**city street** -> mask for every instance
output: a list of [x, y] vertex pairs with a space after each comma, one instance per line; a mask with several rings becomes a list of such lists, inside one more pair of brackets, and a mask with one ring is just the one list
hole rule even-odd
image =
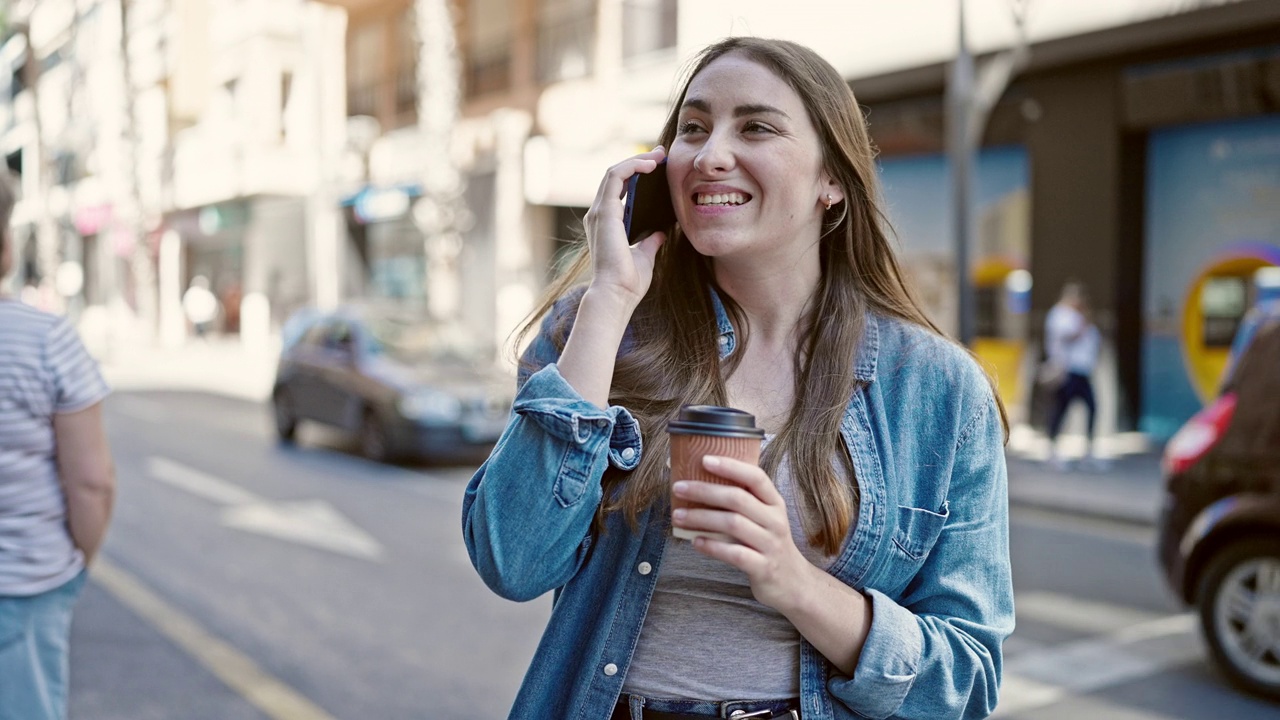
[[[483, 586], [466, 559], [459, 528], [459, 507], [470, 468], [384, 467], [356, 458], [341, 438], [314, 427], [304, 428], [298, 448], [278, 446], [270, 432], [267, 408], [257, 402], [198, 392], [119, 391], [108, 403], [107, 417], [121, 486], [110, 540], [78, 607], [73, 633], [71, 718], [90, 720], [365, 719], [497, 720], [505, 716], [550, 607], [550, 596], [522, 605], [498, 599]], [[1006, 648], [1007, 674], [1000, 716], [1036, 720], [1056, 718], [1280, 718], [1280, 708], [1236, 694], [1207, 667], [1193, 618], [1175, 605], [1161, 583], [1153, 561], [1151, 526], [1072, 515], [1041, 508], [1016, 507], [1013, 516], [1012, 539], [1019, 626]]]

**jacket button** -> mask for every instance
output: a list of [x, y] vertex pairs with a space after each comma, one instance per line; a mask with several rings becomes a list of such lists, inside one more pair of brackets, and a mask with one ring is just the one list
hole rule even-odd
[[616, 664], [610, 663], [605, 665], [603, 669], [605, 676], [615, 676], [618, 670]]
[[630, 460], [634, 458], [636, 453], [634, 449], [635, 448], [627, 447], [621, 451], [621, 457], [625, 460]]
[[646, 562], [641, 562], [638, 566], [638, 570], [639, 574], [646, 576], [652, 572], [652, 567], [650, 563]]

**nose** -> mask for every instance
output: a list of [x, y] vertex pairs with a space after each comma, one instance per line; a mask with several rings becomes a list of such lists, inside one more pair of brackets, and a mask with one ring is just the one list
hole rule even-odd
[[701, 173], [711, 175], [725, 173], [733, 168], [735, 161], [730, 139], [723, 136], [721, 131], [717, 130], [710, 132], [694, 158], [694, 168]]

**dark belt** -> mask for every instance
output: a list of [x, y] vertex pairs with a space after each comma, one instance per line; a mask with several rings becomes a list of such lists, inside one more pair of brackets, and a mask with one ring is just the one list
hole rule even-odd
[[[644, 708], [641, 714], [642, 720], [706, 720], [710, 718], [727, 718], [733, 720], [800, 720], [799, 700], [776, 702], [762, 701], [738, 701], [721, 703], [720, 712], [715, 715], [711, 715], [665, 712]], [[610, 720], [632, 720], [630, 707], [624, 695], [616, 706]]]

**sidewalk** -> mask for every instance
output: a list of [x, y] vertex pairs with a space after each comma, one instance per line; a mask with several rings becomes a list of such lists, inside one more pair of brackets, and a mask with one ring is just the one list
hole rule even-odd
[[[1138, 434], [1124, 434], [1098, 439], [1100, 453], [1112, 460], [1105, 471], [1083, 469], [1078, 462], [1068, 471], [1056, 471], [1043, 461], [1046, 451], [1044, 438], [1025, 426], [1014, 428], [1006, 450], [1011, 505], [1036, 507], [1139, 524], [1155, 524], [1162, 500], [1163, 485], [1159, 467], [1160, 453]], [[269, 398], [278, 356], [278, 340], [262, 350], [246, 349], [237, 338], [215, 337], [206, 341], [193, 339], [177, 348], [162, 348], [139, 342], [118, 344], [111, 348], [91, 347], [113, 389], [120, 391], [143, 390], [180, 390], [208, 392], [259, 402]], [[1067, 458], [1082, 451], [1082, 438], [1065, 436], [1060, 443]]]
[[1046, 462], [1047, 440], [1027, 427], [1014, 428], [1006, 451], [1011, 505], [1041, 508], [1149, 526], [1157, 522], [1163, 501], [1164, 483], [1160, 468], [1161, 450], [1139, 434], [1127, 433], [1098, 439], [1099, 454], [1108, 459], [1105, 469], [1092, 469], [1078, 459], [1083, 447], [1083, 437], [1065, 436], [1059, 441], [1065, 457], [1074, 459], [1066, 470], [1056, 470]]
[[268, 346], [260, 349], [248, 349], [235, 337], [212, 337], [206, 340], [190, 339], [180, 346], [167, 349], [148, 342], [121, 342], [107, 346], [89, 344], [89, 350], [99, 360], [104, 376], [115, 391], [147, 390], [179, 390], [208, 392], [254, 401], [263, 401], [269, 398], [275, 375], [279, 349], [278, 339], [273, 339]]

